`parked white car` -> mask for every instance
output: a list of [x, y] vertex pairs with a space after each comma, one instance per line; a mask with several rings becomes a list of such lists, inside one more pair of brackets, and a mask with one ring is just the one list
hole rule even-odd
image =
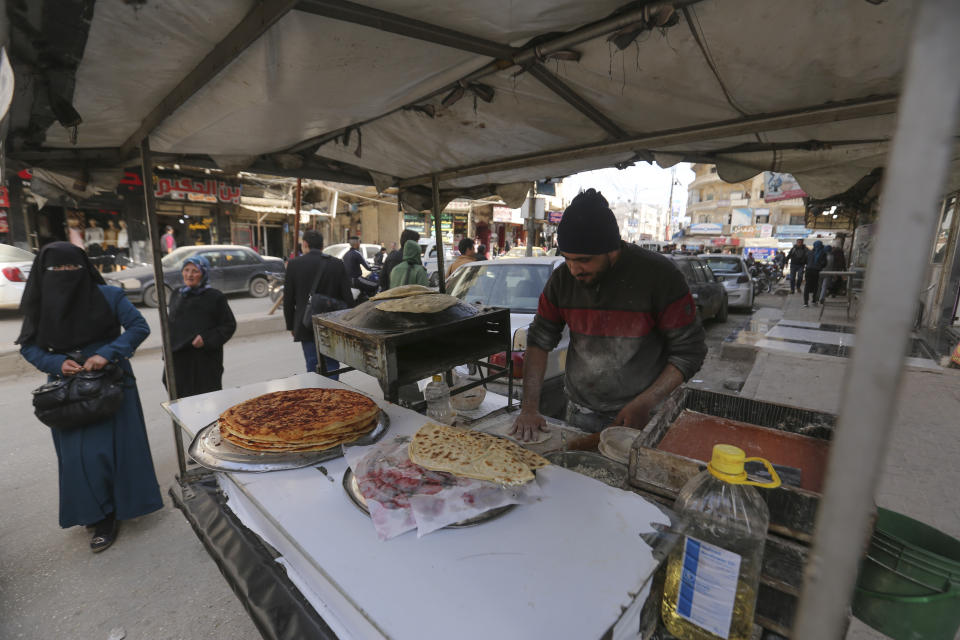
[[[464, 264], [452, 274], [447, 284], [447, 292], [469, 303], [487, 306], [509, 308], [513, 335], [512, 354], [515, 397], [522, 398], [522, 380], [527, 331], [535, 316], [541, 292], [552, 272], [565, 261], [560, 257], [542, 257], [538, 258], [518, 258], [501, 261], [481, 261]], [[549, 353], [540, 406], [542, 414], [562, 418], [566, 402], [563, 390], [563, 380], [570, 335], [566, 329], [558, 347]], [[489, 390], [503, 395], [507, 394], [507, 383], [498, 381], [485, 385]], [[506, 355], [502, 354], [491, 358], [494, 364], [506, 364]]]
[[19, 305], [35, 255], [30, 252], [11, 245], [0, 244], [0, 309], [17, 309]]
[[[427, 271], [428, 277], [428, 284], [432, 287], [439, 287], [439, 282], [436, 240], [432, 238], [421, 238], [419, 242], [422, 263]], [[460, 253], [449, 246], [444, 245], [444, 272]]]
[[[323, 253], [341, 259], [347, 252], [350, 248], [349, 243], [338, 243], [323, 248]], [[369, 264], [373, 265], [373, 261], [380, 249], [380, 245], [362, 243], [360, 246], [361, 253]]]
[[728, 307], [733, 308], [752, 309], [755, 294], [753, 281], [743, 257], [735, 255], [709, 254], [702, 254], [698, 256], [707, 263], [717, 280], [723, 283], [728, 295]]

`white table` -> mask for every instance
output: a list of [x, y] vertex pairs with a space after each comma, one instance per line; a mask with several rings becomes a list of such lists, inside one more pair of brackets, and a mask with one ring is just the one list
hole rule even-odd
[[[519, 506], [502, 517], [472, 528], [441, 530], [418, 539], [414, 531], [385, 542], [377, 540], [371, 521], [352, 504], [340, 484], [347, 465], [342, 458], [324, 464], [333, 482], [315, 468], [266, 473], [217, 473], [218, 481], [239, 520], [279, 551], [292, 581], [340, 638], [499, 638], [598, 638], [613, 627], [613, 638], [637, 637], [640, 609], [649, 590], [649, 580], [657, 564], [639, 533], [651, 531], [653, 521], [668, 523], [668, 518], [655, 506], [632, 492], [615, 489], [582, 475], [552, 466], [537, 472], [546, 497], [536, 504]], [[310, 373], [178, 400], [164, 406], [190, 437], [231, 405], [266, 392], [307, 387], [349, 387]], [[392, 422], [385, 438], [412, 434], [424, 423], [424, 416], [381, 400]]]

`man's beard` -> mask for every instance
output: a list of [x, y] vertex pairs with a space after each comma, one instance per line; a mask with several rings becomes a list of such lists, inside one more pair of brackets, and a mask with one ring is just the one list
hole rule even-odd
[[603, 255], [605, 261], [602, 267], [597, 271], [592, 272], [588, 274], [584, 273], [577, 275], [576, 278], [578, 282], [586, 286], [594, 286], [611, 267], [611, 261], [609, 255]]

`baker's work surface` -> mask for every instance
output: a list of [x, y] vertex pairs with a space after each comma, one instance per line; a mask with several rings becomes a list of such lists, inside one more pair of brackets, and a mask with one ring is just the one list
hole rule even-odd
[[[281, 553], [290, 577], [339, 636], [359, 638], [517, 638], [550, 637], [598, 638], [616, 624], [637, 631], [638, 603], [656, 566], [651, 550], [639, 534], [652, 531], [651, 522], [670, 522], [657, 507], [638, 496], [553, 465], [536, 473], [546, 498], [534, 504], [520, 506], [500, 518], [472, 528], [443, 530], [419, 538], [412, 532], [381, 543], [369, 519], [352, 505], [341, 484], [347, 463], [340, 459], [324, 463], [325, 474], [315, 467], [261, 474], [218, 474], [230, 506], [244, 522]], [[166, 408], [190, 437], [233, 404], [269, 391], [309, 387], [349, 388], [311, 373], [169, 402]], [[389, 414], [391, 426], [386, 439], [413, 435], [426, 420], [424, 416], [381, 400], [380, 407]]]

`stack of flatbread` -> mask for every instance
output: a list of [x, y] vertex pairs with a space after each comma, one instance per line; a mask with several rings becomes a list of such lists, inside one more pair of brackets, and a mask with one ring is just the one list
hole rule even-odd
[[370, 298], [370, 300], [386, 300], [435, 293], [435, 290], [422, 285], [411, 284], [409, 285], [404, 285], [392, 288], [385, 291], [381, 292]]
[[431, 423], [419, 428], [408, 448], [410, 461], [429, 470], [450, 472], [455, 475], [509, 485], [523, 485], [534, 478], [533, 470], [550, 464], [546, 459], [510, 441], [481, 432]]
[[320, 451], [353, 441], [372, 430], [377, 425], [379, 406], [365, 395], [348, 390], [311, 388], [275, 392], [261, 395], [232, 407], [219, 416], [220, 435], [225, 441], [242, 448], [260, 452], [293, 452]]

